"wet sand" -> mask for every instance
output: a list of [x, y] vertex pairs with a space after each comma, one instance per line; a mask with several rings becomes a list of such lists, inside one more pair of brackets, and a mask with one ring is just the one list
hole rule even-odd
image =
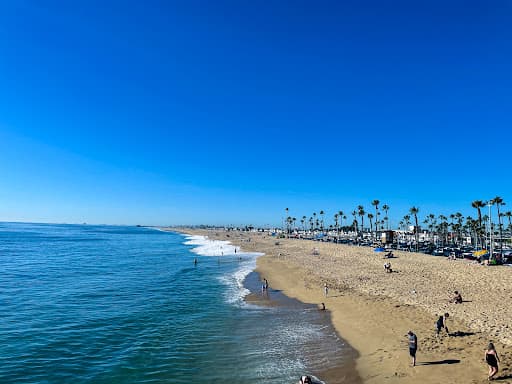
[[[502, 383], [512, 383], [512, 355], [508, 350], [512, 342], [512, 328], [509, 324], [512, 317], [512, 269], [507, 267], [485, 267], [462, 260], [450, 261], [445, 258], [394, 251], [396, 258], [390, 260], [394, 273], [385, 273], [383, 266], [385, 260], [370, 248], [292, 239], [276, 239], [261, 233], [210, 231], [194, 232], [215, 239], [227, 240], [247, 251], [265, 252], [265, 256], [258, 258], [257, 269], [263, 278], [267, 278], [273, 288], [282, 290], [288, 296], [296, 298], [305, 303], [317, 304], [325, 302], [337, 331], [359, 354], [355, 365], [364, 383], [487, 383], [487, 367], [483, 359], [483, 351], [490, 339], [495, 343], [502, 362], [497, 378]], [[411, 368], [408, 354], [406, 333], [411, 328], [418, 336], [418, 365]], [[452, 336], [435, 337], [436, 314], [450, 312], [448, 324]], [[460, 290], [465, 301], [461, 304], [448, 303], [455, 290]], [[323, 286], [326, 282], [329, 287], [328, 297], [324, 297]], [[314, 247], [318, 249], [318, 255], [311, 254]]]
[[[280, 290], [269, 286], [268, 292], [262, 292], [261, 287], [262, 279], [258, 273], [254, 272], [249, 275], [244, 283], [245, 287], [251, 292], [244, 298], [246, 302], [254, 305], [270, 307], [283, 307], [292, 308], [296, 316], [304, 316], [304, 321], [309, 322], [309, 321], [320, 322], [325, 338], [319, 341], [314, 341], [305, 349], [309, 352], [314, 351], [321, 351], [322, 357], [329, 356], [328, 361], [320, 361], [311, 365], [307, 371], [302, 373], [311, 374], [329, 384], [359, 384], [362, 382], [355, 367], [355, 360], [357, 356], [357, 351], [350, 346], [347, 342], [340, 337], [332, 323], [331, 313], [328, 311], [320, 311], [320, 306], [312, 304], [306, 304], [296, 299], [291, 298], [287, 296]], [[329, 337], [332, 333], [336, 338]], [[314, 354], [308, 358], [315, 358]], [[295, 346], [291, 345], [288, 347], [292, 348]], [[296, 373], [299, 376], [301, 372]]]

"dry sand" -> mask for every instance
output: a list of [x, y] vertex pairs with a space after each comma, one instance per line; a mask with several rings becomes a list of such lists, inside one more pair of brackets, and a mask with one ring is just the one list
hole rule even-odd
[[[283, 290], [286, 295], [308, 303], [325, 302], [327, 309], [331, 311], [333, 323], [340, 335], [360, 353], [355, 365], [364, 383], [487, 383], [487, 366], [483, 360], [485, 346], [491, 340], [495, 342], [501, 362], [497, 379], [503, 383], [512, 383], [512, 354], [508, 353], [512, 342], [512, 328], [509, 324], [512, 317], [512, 267], [485, 267], [462, 260], [450, 261], [443, 257], [434, 257], [421, 254], [394, 251], [395, 258], [390, 259], [394, 273], [385, 273], [383, 266], [385, 261], [380, 253], [374, 253], [371, 248], [351, 246], [292, 239], [277, 239], [261, 233], [210, 231], [193, 231], [216, 239], [228, 240], [246, 251], [264, 252], [265, 256], [258, 258], [257, 268], [262, 278], [267, 278], [272, 288]], [[458, 336], [435, 337], [436, 314], [450, 313], [448, 324], [451, 333], [459, 332]], [[411, 367], [408, 352], [406, 333], [411, 329], [418, 335], [417, 367]], [[465, 301], [461, 304], [448, 303], [455, 290], [460, 291]], [[323, 287], [326, 282], [329, 287], [329, 296], [324, 298]], [[318, 249], [318, 255], [311, 254], [314, 247]]]

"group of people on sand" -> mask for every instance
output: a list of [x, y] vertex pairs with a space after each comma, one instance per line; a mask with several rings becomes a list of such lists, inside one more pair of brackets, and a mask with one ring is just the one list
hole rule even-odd
[[[488, 380], [493, 380], [498, 371], [499, 358], [493, 343], [490, 341], [485, 351], [484, 359], [488, 365], [489, 369], [488, 376]], [[416, 366], [416, 354], [418, 347], [418, 339], [415, 333], [410, 330], [406, 335], [408, 339], [409, 354], [412, 360], [412, 366]], [[450, 316], [447, 312], [439, 316], [435, 324], [436, 328], [436, 337], [439, 337], [442, 330], [444, 329], [447, 335], [450, 335], [447, 324], [447, 320]], [[459, 304], [463, 302], [461, 294], [457, 291], [455, 291], [455, 295], [451, 301], [452, 303]]]

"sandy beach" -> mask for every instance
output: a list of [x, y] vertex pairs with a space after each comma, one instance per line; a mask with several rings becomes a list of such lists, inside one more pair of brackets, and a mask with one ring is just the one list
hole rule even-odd
[[[188, 233], [201, 234], [213, 239], [227, 240], [247, 251], [256, 251], [266, 253], [257, 261], [257, 269], [262, 278], [267, 278], [272, 288], [281, 290], [287, 295], [308, 303], [324, 303], [332, 315], [333, 325], [341, 336], [359, 352], [356, 368], [364, 383], [487, 383], [487, 366], [483, 359], [485, 347], [490, 340], [494, 342], [501, 359], [500, 371], [495, 379], [505, 383], [512, 382], [512, 354], [508, 351], [512, 341], [512, 329], [509, 325], [512, 314], [512, 307], [509, 302], [512, 297], [512, 269], [505, 267], [484, 267], [464, 260], [450, 261], [445, 258], [406, 252], [394, 252], [396, 258], [390, 259], [394, 273], [385, 273], [383, 255], [369, 248], [293, 239], [277, 239], [262, 233], [187, 230]], [[412, 367], [408, 353], [406, 333], [412, 329], [418, 337], [417, 367]], [[450, 313], [448, 324], [451, 336], [443, 334], [438, 339], [435, 334], [436, 314]], [[449, 303], [455, 289], [461, 292], [464, 300], [462, 304]], [[325, 298], [323, 286], [328, 283], [329, 293]], [[315, 247], [319, 255], [312, 255]]]

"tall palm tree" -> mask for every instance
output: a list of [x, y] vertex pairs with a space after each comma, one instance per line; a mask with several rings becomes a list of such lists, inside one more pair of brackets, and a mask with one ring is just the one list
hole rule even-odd
[[411, 207], [409, 211], [414, 217], [415, 221], [416, 248], [416, 251], [420, 250], [419, 249], [419, 234], [418, 219], [417, 215], [419, 212], [419, 208], [415, 207]]
[[411, 218], [410, 215], [406, 215], [402, 218], [404, 219], [404, 224], [405, 222], [406, 228], [404, 229], [408, 230], [408, 228], [410, 225], [411, 224], [410, 219]]
[[502, 242], [503, 244], [501, 217], [500, 210], [500, 206], [506, 205], [505, 204], [502, 198], [498, 196], [497, 196], [491, 200], [491, 204], [496, 205], [498, 214], [498, 221], [500, 236], [500, 255], [502, 252]]
[[325, 214], [323, 210], [320, 211], [321, 219], [321, 230], [323, 234], [324, 228], [324, 214]]
[[302, 218], [303, 228], [304, 232], [306, 231], [305, 227], [305, 223], [307, 219], [308, 218], [304, 215]]
[[385, 213], [386, 229], [389, 230], [389, 223], [388, 216], [389, 206], [386, 204], [385, 203], [382, 207], [382, 209], [383, 209]]
[[361, 205], [359, 205], [358, 208], [358, 214], [361, 218], [361, 231], [363, 234], [364, 230], [364, 216], [366, 212], [364, 211], [364, 207]]
[[369, 220], [370, 226], [370, 233], [373, 233], [372, 218], [373, 220], [374, 215], [370, 213], [368, 213], [367, 216]]
[[378, 226], [378, 218], [379, 214], [378, 211], [378, 207], [380, 203], [380, 201], [378, 200], [373, 200], [371, 204], [374, 206], [375, 206], [375, 240], [377, 237], [377, 233], [379, 229]]
[[509, 224], [508, 228], [510, 232], [512, 229], [512, 225], [511, 221], [512, 217], [512, 212], [510, 211], [508, 211], [504, 213], [504, 216], [507, 217]]
[[292, 218], [293, 224], [293, 229], [295, 229], [295, 224], [297, 219], [294, 217]]
[[338, 220], [339, 216], [338, 213], [335, 213], [334, 215], [335, 227], [338, 235], [339, 235], [338, 224]]
[[448, 218], [447, 217], [443, 215], [439, 215], [440, 225], [439, 223], [439, 228], [438, 232], [442, 232], [444, 234], [443, 239], [443, 247], [447, 242], [447, 237], [448, 221], [447, 223]]
[[[482, 217], [481, 208], [485, 207], [485, 203], [483, 201], [479, 200], [476, 200], [472, 202], [471, 205], [473, 208], [477, 209], [478, 214], [478, 218], [479, 230], [478, 232], [480, 236], [481, 236], [483, 232], [482, 221]], [[483, 243], [482, 239], [481, 237], [480, 241], [481, 245]]]
[[291, 231], [290, 230], [292, 222], [292, 219], [289, 215], [286, 219], [287, 227], [287, 233], [289, 234]]
[[313, 225], [314, 221], [313, 217], [310, 217], [309, 220], [310, 227], [310, 231], [313, 232]]
[[[315, 211], [313, 214], [313, 217], [314, 223], [317, 223], [318, 221], [316, 218], [317, 215]], [[318, 224], [316, 224], [315, 231], [319, 228], [317, 228], [318, 226]]]
[[508, 211], [504, 213], [504, 217], [507, 217], [509, 225], [508, 226], [509, 235], [511, 236], [511, 241], [512, 239], [512, 222], [511, 224], [512, 218], [512, 212], [510, 211]]
[[[289, 215], [288, 216], [289, 210], [289, 208], [285, 208], [285, 217], [286, 223], [288, 223], [288, 219]], [[288, 227], [287, 230], [288, 232]]]
[[457, 245], [461, 239], [461, 231], [464, 219], [462, 214], [460, 212], [456, 212], [455, 215], [454, 215], [457, 221]]
[[344, 212], [340, 210], [338, 213], [340, 220], [340, 233], [343, 226], [343, 219], [347, 217], [344, 217]]

